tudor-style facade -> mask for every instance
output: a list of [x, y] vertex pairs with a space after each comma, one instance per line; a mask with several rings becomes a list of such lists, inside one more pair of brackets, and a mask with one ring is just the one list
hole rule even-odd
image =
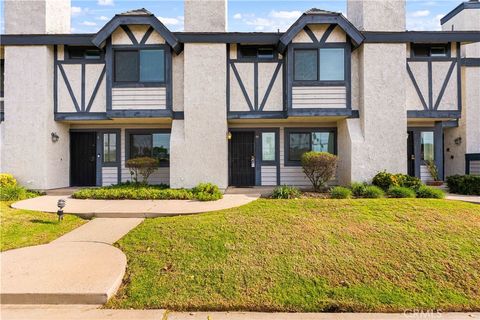
[[[165, 183], [175, 187], [191, 187], [205, 180], [223, 187], [234, 186], [309, 185], [299, 162], [302, 153], [309, 150], [328, 151], [340, 157], [335, 183], [367, 181], [378, 171], [402, 172], [430, 180], [424, 161], [434, 159], [442, 178], [451, 174], [480, 173], [480, 25], [480, 5], [476, 0], [462, 3], [442, 20], [444, 31], [414, 32], [405, 30], [405, 1], [348, 1], [348, 19], [341, 14], [317, 9], [307, 10], [285, 33], [226, 33], [226, 1], [185, 0], [185, 32], [172, 32], [146, 9], [135, 10], [116, 15], [96, 34], [69, 34], [70, 12], [68, 1], [42, 0], [41, 5], [58, 1], [55, 19], [45, 11], [34, 10], [30, 2], [15, 5], [5, 2], [6, 33], [1, 40], [2, 73], [5, 65], [5, 100], [0, 127], [2, 143], [1, 171], [12, 173], [29, 188], [48, 189], [69, 186], [108, 185], [131, 179], [125, 161], [139, 155], [159, 158], [159, 168], [150, 178], [150, 183]], [[17, 19], [19, 15], [29, 15], [31, 20]]]

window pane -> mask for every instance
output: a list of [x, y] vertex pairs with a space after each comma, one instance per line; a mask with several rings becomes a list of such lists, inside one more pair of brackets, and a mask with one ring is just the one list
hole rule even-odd
[[434, 133], [432, 132], [421, 132], [421, 150], [422, 160], [434, 160]]
[[165, 79], [165, 63], [164, 50], [140, 50], [140, 82], [163, 82]]
[[138, 52], [134, 51], [116, 51], [115, 54], [115, 81], [124, 82], [138, 82]]
[[291, 161], [297, 161], [301, 160], [301, 157], [303, 153], [310, 151], [310, 145], [311, 133], [290, 133], [289, 138], [289, 148], [288, 153], [289, 151], [288, 159]]
[[428, 47], [422, 46], [418, 46], [412, 45], [414, 46], [413, 48], [414, 56], [417, 57], [427, 57], [429, 56], [429, 52]]
[[320, 49], [320, 80], [326, 81], [339, 80], [344, 80], [344, 48], [329, 48], [327, 49]]
[[271, 48], [259, 48], [258, 51], [258, 58], [261, 59], [273, 59], [274, 57], [274, 50]]
[[163, 133], [159, 134], [153, 134], [153, 157], [158, 159], [160, 164], [161, 163], [168, 163], [169, 159], [170, 141], [170, 134], [168, 133]]
[[273, 132], [266, 132], [262, 133], [262, 161], [275, 161], [275, 133]]
[[104, 140], [104, 144], [103, 155], [104, 157], [103, 161], [106, 162], [116, 162], [116, 134], [114, 133], [107, 133], [103, 135]]
[[130, 158], [145, 157], [151, 157], [152, 155], [152, 135], [148, 134], [133, 134], [132, 136], [131, 134], [130, 153]]
[[303, 80], [317, 80], [318, 61], [317, 56], [318, 53], [317, 50], [294, 50], [294, 80], [300, 81]]
[[445, 57], [447, 55], [446, 52], [446, 48], [444, 47], [432, 47], [430, 50], [430, 56], [433, 57]]
[[321, 152], [328, 152], [332, 154], [334, 154], [334, 134], [330, 132], [313, 132], [312, 135], [312, 151]]
[[85, 50], [84, 57], [85, 55], [85, 59], [92, 60], [97, 60], [101, 58], [101, 52], [100, 50], [90, 49], [89, 50]]

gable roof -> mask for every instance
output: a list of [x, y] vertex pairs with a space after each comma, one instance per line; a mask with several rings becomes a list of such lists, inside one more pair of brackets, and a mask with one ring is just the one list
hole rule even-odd
[[480, 9], [480, 2], [477, 0], [471, 0], [467, 2], [464, 2], [460, 4], [446, 15], [440, 20], [442, 26], [444, 24], [455, 16], [459, 13], [465, 9]]
[[361, 32], [352, 25], [341, 13], [312, 8], [303, 13], [297, 20], [279, 39], [278, 47], [281, 52], [285, 51], [286, 47], [301, 30], [308, 24], [335, 24], [342, 28], [346, 34], [350, 37], [355, 48], [359, 46], [365, 39]]
[[177, 54], [181, 52], [183, 48], [183, 46], [172, 32], [159, 20], [150, 12], [143, 8], [129, 11], [119, 14], [117, 14], [93, 37], [92, 42], [95, 46], [102, 47], [106, 39], [119, 27], [123, 25], [149, 25], [162, 36]]

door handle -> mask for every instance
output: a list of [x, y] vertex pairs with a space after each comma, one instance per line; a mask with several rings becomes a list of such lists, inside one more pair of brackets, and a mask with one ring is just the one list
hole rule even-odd
[[411, 160], [415, 160], [415, 155], [412, 154], [411, 156]]
[[254, 168], [255, 166], [255, 156], [252, 155], [251, 158], [251, 167]]

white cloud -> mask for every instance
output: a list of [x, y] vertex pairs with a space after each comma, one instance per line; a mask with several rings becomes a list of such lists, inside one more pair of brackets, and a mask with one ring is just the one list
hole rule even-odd
[[163, 24], [167, 25], [171, 25], [175, 26], [180, 24], [181, 22], [179, 18], [181, 17], [174, 18], [170, 17], [157, 17]]
[[97, 20], [103, 21], [107, 21], [110, 19], [108, 17], [104, 16], [101, 16], [97, 17]]
[[273, 10], [269, 13], [269, 17], [283, 19], [297, 19], [302, 13], [299, 11], [279, 11]]
[[72, 6], [71, 8], [71, 12], [72, 16], [76, 16], [81, 14], [83, 13], [83, 9], [80, 7]]
[[419, 11], [415, 11], [410, 15], [413, 17], [426, 17], [430, 15], [430, 11], [428, 10], [417, 10]]
[[441, 30], [441, 28], [440, 19], [444, 16], [443, 14], [439, 14], [434, 17], [414, 17], [412, 16], [407, 19], [407, 30], [426, 31], [437, 31]]
[[241, 19], [242, 19], [242, 14], [238, 13], [237, 13], [233, 15], [233, 18], [238, 20]]
[[112, 6], [114, 5], [114, 1], [112, 0], [98, 0], [97, 3], [98, 5], [103, 6]]
[[86, 26], [96, 26], [97, 24], [97, 23], [90, 21], [84, 21], [80, 24]]

